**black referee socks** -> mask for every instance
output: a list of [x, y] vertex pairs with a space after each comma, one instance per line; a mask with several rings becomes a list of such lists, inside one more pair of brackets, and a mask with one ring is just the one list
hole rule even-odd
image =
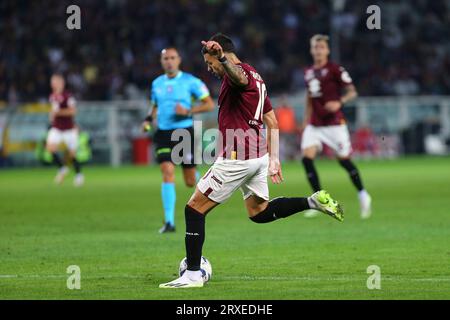
[[274, 221], [280, 218], [285, 218], [296, 213], [306, 210], [310, 209], [309, 203], [307, 198], [300, 197], [298, 198], [290, 198], [280, 197], [271, 200], [265, 210], [259, 213], [255, 216], [250, 218], [253, 222], [258, 223], [266, 223]]
[[201, 259], [202, 253], [202, 249], [205, 237], [205, 215], [198, 212], [186, 204], [185, 211], [185, 215], [186, 231], [185, 240], [187, 263], [187, 270], [194, 271], [200, 270]]

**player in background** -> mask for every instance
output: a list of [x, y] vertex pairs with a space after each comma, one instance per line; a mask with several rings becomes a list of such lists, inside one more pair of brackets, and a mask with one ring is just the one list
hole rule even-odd
[[[185, 238], [187, 265], [187, 271], [179, 278], [171, 282], [159, 285], [163, 288], [179, 288], [200, 287], [204, 285], [200, 268], [203, 244], [205, 237], [205, 217], [213, 208], [229, 199], [237, 189], [241, 189], [250, 220], [256, 223], [268, 223], [308, 209], [319, 210], [341, 221], [343, 220], [343, 213], [338, 203], [324, 191], [319, 191], [310, 197], [276, 198], [269, 201], [269, 191], [266, 176], [270, 175], [272, 182], [278, 184], [283, 180], [279, 159], [278, 138], [278, 124], [263, 80], [253, 67], [240, 61], [236, 55], [234, 45], [230, 38], [222, 34], [216, 34], [208, 42], [202, 41], [203, 46], [202, 53], [209, 70], [223, 80], [218, 100], [219, 108], [218, 123], [222, 141], [219, 156], [216, 161], [199, 182], [195, 191], [185, 208], [186, 233]], [[264, 135], [263, 127], [264, 123], [268, 130], [267, 139]], [[241, 133], [247, 131], [247, 136]], [[224, 139], [228, 134], [230, 139]]]
[[55, 180], [56, 184], [61, 184], [68, 173], [68, 167], [64, 165], [58, 153], [59, 144], [64, 143], [67, 148], [76, 174], [74, 180], [74, 186], [82, 186], [84, 182], [84, 177], [81, 171], [81, 166], [76, 157], [76, 153], [78, 145], [78, 129], [75, 124], [74, 118], [76, 113], [76, 102], [71, 93], [65, 90], [65, 81], [63, 76], [59, 74], [54, 74], [51, 78], [50, 83], [52, 91], [49, 100], [51, 104], [51, 110], [49, 114], [49, 118], [51, 125], [47, 138], [46, 145], [46, 149], [52, 154], [53, 162], [59, 167]]
[[[173, 47], [169, 47], [162, 50], [161, 55], [161, 63], [164, 73], [153, 81], [151, 87], [151, 109], [142, 125], [143, 131], [148, 131], [153, 121], [157, 119], [157, 130], [154, 135], [154, 141], [156, 145], [157, 161], [159, 163], [162, 176], [161, 194], [165, 220], [163, 227], [159, 231], [160, 233], [175, 232], [175, 207], [176, 201], [175, 178], [175, 166], [171, 158], [172, 148], [176, 145], [177, 141], [171, 141], [171, 136], [175, 129], [188, 129], [191, 137], [191, 154], [183, 155], [182, 167], [185, 184], [190, 187], [194, 187], [197, 179], [196, 166], [194, 162], [194, 145], [193, 114], [211, 111], [214, 109], [214, 104], [207, 87], [201, 80], [190, 74], [180, 70], [181, 58], [177, 49]], [[200, 103], [193, 106], [193, 100]]]
[[344, 68], [328, 60], [330, 52], [328, 44], [328, 36], [319, 34], [313, 36], [310, 41], [311, 49], [314, 64], [305, 70], [305, 80], [307, 88], [306, 103], [304, 121], [304, 130], [301, 144], [303, 156], [302, 160], [310, 185], [314, 191], [322, 190], [313, 161], [324, 143], [334, 150], [340, 164], [348, 173], [355, 187], [358, 191], [362, 218], [368, 218], [371, 214], [371, 198], [364, 187], [358, 170], [350, 158], [351, 152], [351, 143], [350, 136], [342, 110], [343, 105], [357, 97], [357, 92], [350, 76]]

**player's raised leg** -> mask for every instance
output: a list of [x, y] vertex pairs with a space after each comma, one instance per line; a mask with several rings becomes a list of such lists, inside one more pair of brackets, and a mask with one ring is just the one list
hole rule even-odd
[[272, 222], [281, 218], [285, 218], [297, 213], [312, 209], [325, 213], [342, 222], [344, 218], [343, 211], [339, 203], [335, 200], [326, 191], [321, 190], [308, 197], [281, 197], [275, 198], [270, 201], [265, 200], [255, 195], [250, 196], [245, 202], [250, 219], [256, 223], [267, 223]]
[[173, 163], [169, 161], [163, 161], [160, 165], [162, 176], [161, 195], [164, 213], [164, 225], [159, 231], [160, 233], [175, 232], [175, 210], [176, 200], [175, 177], [175, 167]]
[[[268, 163], [268, 157], [262, 157], [256, 161], [261, 163], [254, 163], [259, 167], [255, 175], [251, 178], [244, 182], [241, 188], [249, 217], [254, 223], [266, 223], [274, 221], [278, 219], [287, 217], [300, 212], [306, 212], [310, 210], [320, 211], [333, 217], [340, 221], [343, 221], [343, 212], [340, 205], [326, 191], [321, 190], [308, 197], [278, 197], [268, 201], [269, 197], [269, 193], [267, 181]], [[274, 161], [270, 161], [271, 168], [269, 170], [272, 181], [277, 184], [282, 182], [281, 167]]]

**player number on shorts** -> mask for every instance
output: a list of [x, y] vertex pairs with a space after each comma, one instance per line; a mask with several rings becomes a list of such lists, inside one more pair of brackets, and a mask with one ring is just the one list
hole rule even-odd
[[256, 81], [256, 85], [258, 89], [259, 94], [259, 98], [258, 105], [254, 118], [256, 120], [261, 120], [262, 122], [262, 116], [263, 112], [262, 112], [266, 95], [267, 95], [267, 93], [265, 84], [260, 82]]
[[310, 92], [313, 97], [321, 96], [321, 86], [320, 81], [315, 78], [308, 82], [308, 87]]

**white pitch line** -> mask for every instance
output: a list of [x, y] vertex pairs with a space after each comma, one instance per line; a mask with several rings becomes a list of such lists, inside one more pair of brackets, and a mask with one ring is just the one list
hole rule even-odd
[[[217, 276], [217, 279], [222, 280], [264, 281], [365, 281], [366, 277], [311, 277], [265, 276]], [[382, 276], [382, 281], [429, 282], [450, 282], [450, 278], [410, 278], [395, 276]], [[11, 278], [18, 279], [64, 279], [68, 277], [68, 275], [50, 275], [29, 274], [25, 275], [0, 275], [0, 279], [7, 279]], [[109, 274], [107, 275], [80, 276], [84, 279], [95, 279], [99, 280], [104, 279], [118, 279], [122, 278], [129, 279], [140, 279], [149, 280], [154, 277], [149, 278], [148, 276], [132, 275]]]
[[[7, 278], [28, 279], [59, 279], [66, 278], [70, 275], [42, 275], [32, 274], [28, 274], [26, 275], [0, 275], [0, 279], [3, 278]], [[123, 275], [98, 275], [96, 276], [82, 276], [82, 278], [87, 279], [101, 279], [105, 278], [106, 279], [118, 278], [135, 279], [147, 279], [149, 278], [145, 276]]]
[[[227, 276], [219, 278], [229, 280], [257, 280], [280, 281], [341, 281], [364, 281], [367, 279], [363, 277], [359, 278], [355, 277], [285, 277], [263, 276]], [[401, 281], [424, 282], [450, 282], [450, 278], [416, 278], [396, 277], [392, 277], [386, 276], [382, 277], [382, 281]]]

